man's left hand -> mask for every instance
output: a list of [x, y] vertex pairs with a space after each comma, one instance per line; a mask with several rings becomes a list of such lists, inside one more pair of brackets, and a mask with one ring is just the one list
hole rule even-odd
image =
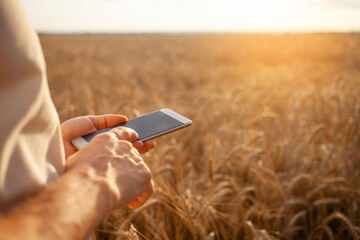
[[[63, 142], [65, 151], [66, 159], [77, 151], [75, 147], [72, 145], [71, 140], [75, 138], [95, 131], [115, 125], [128, 120], [125, 116], [121, 115], [109, 114], [104, 115], [94, 116], [92, 115], [79, 117], [67, 120], [61, 124], [61, 129]], [[141, 154], [145, 153], [155, 147], [156, 144], [154, 140], [148, 140], [143, 142], [139, 141], [132, 142], [132, 144]]]

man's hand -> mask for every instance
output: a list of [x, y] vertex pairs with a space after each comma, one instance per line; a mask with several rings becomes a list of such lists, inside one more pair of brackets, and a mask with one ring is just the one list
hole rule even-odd
[[110, 193], [110, 197], [115, 200], [112, 209], [123, 207], [127, 205], [131, 208], [137, 208], [147, 201], [154, 191], [154, 186], [149, 168], [145, 164], [138, 151], [131, 143], [138, 139], [137, 133], [131, 129], [123, 127], [118, 127], [108, 132], [100, 134], [93, 138], [91, 142], [67, 159], [67, 172], [77, 171], [92, 180], [100, 181]]
[[[65, 151], [66, 159], [77, 151], [73, 145], [72, 146], [71, 140], [77, 137], [105, 128], [109, 127], [122, 122], [126, 122], [128, 120], [125, 116], [112, 114], [106, 114], [108, 115], [91, 116], [93, 115], [80, 117], [68, 120], [61, 124], [61, 128], [64, 147]], [[144, 142], [138, 141], [135, 139], [132, 143], [135, 148], [142, 154], [154, 148], [156, 144], [154, 140], [149, 140]]]
[[63, 140], [67, 162], [66, 167], [67, 171], [73, 169], [78, 169], [79, 166], [85, 167], [86, 171], [89, 170], [97, 176], [105, 176], [110, 177], [102, 179], [110, 186], [110, 191], [115, 198], [116, 203], [114, 208], [121, 207], [128, 205], [131, 208], [136, 208], [146, 202], [153, 192], [154, 188], [150, 171], [139, 155], [146, 152], [155, 147], [155, 140], [148, 140], [144, 142], [137, 141], [138, 137], [136, 132], [128, 128], [120, 127], [94, 137], [91, 142], [78, 152], [70, 142], [73, 138], [123, 122], [127, 121], [126, 116], [109, 114], [107, 115], [79, 117], [65, 121], [61, 126]]

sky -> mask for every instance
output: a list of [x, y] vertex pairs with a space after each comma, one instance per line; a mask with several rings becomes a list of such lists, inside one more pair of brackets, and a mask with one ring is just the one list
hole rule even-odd
[[20, 0], [31, 22], [38, 32], [57, 33], [166, 33], [223, 32], [339, 32], [360, 31], [360, 0]]

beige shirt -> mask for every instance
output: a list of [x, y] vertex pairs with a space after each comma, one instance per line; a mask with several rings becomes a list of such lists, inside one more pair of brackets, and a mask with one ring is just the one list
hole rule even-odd
[[59, 177], [64, 171], [65, 159], [64, 155], [58, 116], [51, 99], [47, 83], [45, 64], [39, 40], [35, 32], [30, 25], [19, 3], [15, 0], [0, 0], [0, 213], [3, 213], [20, 203], [28, 196], [38, 191]]

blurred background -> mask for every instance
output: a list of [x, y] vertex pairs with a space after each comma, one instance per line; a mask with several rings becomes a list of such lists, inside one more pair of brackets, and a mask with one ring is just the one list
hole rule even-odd
[[21, 0], [34, 26], [40, 32], [55, 33], [162, 33], [245, 32], [340, 32], [358, 31], [360, 27], [360, 0], [226, 0], [222, 1], [216, 0], [186, 0], [182, 1], [176, 0], [155, 0], [151, 1], [143, 0], [128, 1], [124, 0], [78, 0], [74, 1], [68, 0], [59, 1], [53, 0]]

